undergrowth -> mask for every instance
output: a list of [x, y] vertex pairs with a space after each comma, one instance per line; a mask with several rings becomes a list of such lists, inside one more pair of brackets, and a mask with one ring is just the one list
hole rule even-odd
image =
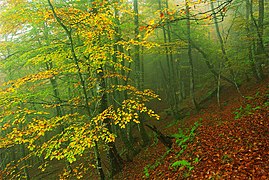
[[[182, 129], [178, 128], [178, 133], [173, 135], [176, 139], [176, 141], [177, 145], [182, 149], [178, 152], [177, 157], [177, 158], [181, 156], [184, 152], [188, 146], [188, 145], [194, 138], [196, 134], [197, 133], [195, 133], [197, 129], [201, 124], [202, 119], [198, 120], [200, 121], [195, 122], [190, 131], [186, 133], [184, 133]], [[191, 171], [191, 170], [195, 167], [191, 164], [196, 163], [200, 160], [197, 158], [195, 158], [193, 162], [190, 162], [186, 160], [178, 160], [171, 164], [171, 167], [175, 169], [180, 168], [187, 168], [187, 170], [184, 174], [185, 177], [189, 176]]]
[[[192, 128], [191, 129], [184, 132], [181, 128], [178, 129], [178, 133], [172, 135], [170, 136], [176, 139], [175, 143], [179, 146], [181, 150], [180, 151], [176, 153], [178, 158], [181, 156], [186, 149], [189, 143], [192, 141], [196, 134], [195, 133], [196, 129], [201, 125], [201, 121], [202, 119], [198, 120], [200, 121], [195, 122]], [[149, 164], [144, 167], [144, 176], [145, 178], [149, 178], [150, 176], [150, 170], [153, 170], [159, 166], [162, 162], [162, 160], [174, 149], [170, 149], [166, 151], [166, 152], [163, 156], [156, 160], [154, 164]], [[192, 162], [189, 162], [185, 160], [178, 160], [171, 164], [170, 167], [174, 169], [179, 168], [186, 167], [188, 170], [188, 174], [194, 167], [192, 166]], [[195, 160], [194, 158], [194, 163], [198, 162], [199, 160], [197, 157]]]
[[[245, 107], [241, 106], [233, 113], [235, 114], [234, 119], [240, 119], [242, 117], [249, 115], [254, 114], [256, 110], [261, 109], [264, 107], [268, 107], [269, 106], [269, 102], [267, 101], [266, 101], [261, 105], [255, 106], [250, 104], [246, 104], [246, 106]], [[260, 96], [260, 92], [259, 91], [253, 96], [255, 97], [250, 96], [246, 96], [245, 99], [250, 101], [254, 101], [255, 99], [256, 98]], [[269, 92], [267, 92], [265, 96], [267, 100], [268, 98], [269, 100]]]

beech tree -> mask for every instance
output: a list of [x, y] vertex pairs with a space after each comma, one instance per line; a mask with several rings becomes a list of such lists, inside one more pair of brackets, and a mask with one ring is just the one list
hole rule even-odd
[[[146, 114], [152, 117], [159, 118], [152, 110], [146, 107], [145, 102], [153, 98], [159, 97], [149, 90], [140, 90], [129, 84], [113, 84], [110, 79], [118, 78], [126, 81], [126, 76], [118, 72], [129, 72], [129, 68], [120, 63], [124, 60], [131, 61], [131, 57], [113, 48], [115, 44], [127, 49], [134, 44], [139, 45], [139, 41], [132, 39], [115, 41], [117, 24], [115, 24], [114, 7], [120, 8], [117, 4], [93, 2], [89, 4], [82, 2], [53, 3], [49, 1], [40, 3], [23, 1], [17, 2], [16, 6], [10, 2], [6, 4], [6, 11], [2, 15], [2, 21], [7, 23], [11, 20], [8, 14], [14, 12], [14, 8], [20, 7], [16, 11], [12, 29], [5, 29], [6, 25], [2, 27], [2, 33], [6, 31], [4, 35], [15, 37], [9, 41], [14, 44], [14, 49], [9, 49], [15, 52], [20, 49], [14, 56], [7, 57], [3, 62], [4, 70], [13, 70], [12, 62], [19, 62], [21, 73], [9, 75], [9, 80], [1, 90], [1, 122], [3, 126], [1, 136], [1, 148], [16, 147], [16, 143], [27, 147], [27, 153], [23, 153], [21, 157], [17, 158], [14, 166], [6, 166], [7, 172], [12, 172], [12, 167], [19, 167], [18, 171], [14, 171], [14, 174], [5, 174], [9, 177], [29, 176], [26, 170], [20, 173], [19, 169], [23, 166], [21, 159], [30, 159], [36, 156], [51, 160], [55, 159], [68, 161], [65, 176], [82, 176], [78, 168], [89, 168], [89, 165], [76, 167], [72, 166], [79, 156], [83, 155], [87, 152], [91, 152], [90, 159], [95, 159], [97, 165], [91, 164], [98, 169], [100, 178], [104, 179], [105, 175], [101, 161], [100, 150], [106, 148], [111, 163], [112, 175], [117, 171], [121, 161], [115, 146], [116, 133], [111, 126], [117, 126], [124, 129], [128, 123], [133, 122], [139, 124], [139, 113]], [[113, 99], [120, 105], [116, 106], [106, 98], [116, 91], [125, 91], [128, 95], [128, 99]], [[141, 46], [152, 47], [150, 43], [141, 42]], [[20, 43], [29, 38], [26, 44], [20, 47]], [[113, 57], [117, 57], [117, 61], [113, 61]], [[26, 12], [30, 16], [23, 16]], [[39, 167], [44, 170], [45, 165]], [[84, 9], [86, 4], [89, 9]]]
[[[124, 160], [131, 160], [139, 151], [151, 143], [151, 130], [162, 134], [157, 127], [147, 124], [148, 129], [143, 126], [149, 117], [159, 119], [158, 115], [150, 108], [154, 103], [148, 103], [153, 99], [161, 99], [151, 89], [157, 90], [162, 98], [162, 105], [166, 108], [162, 114], [171, 115], [177, 120], [188, 115], [195, 109], [199, 110], [201, 102], [217, 94], [220, 108], [224, 101], [220, 96], [221, 88], [227, 84], [235, 86], [239, 92], [240, 83], [253, 77], [260, 82], [265, 76], [265, 69], [268, 64], [268, 19], [267, 2], [263, 0], [254, 1], [250, 0], [191, 1], [153, 0], [144, 1], [134, 0], [93, 1], [85, 0], [56, 1], [48, 0], [31, 1], [27, 0], [9, 0], [0, 2], [0, 55], [1, 63], [0, 112], [0, 155], [1, 161], [0, 166], [6, 179], [32, 179], [33, 171], [38, 170], [47, 172], [57, 163], [61, 163], [60, 178], [82, 178], [86, 175], [99, 179], [111, 178], [122, 169]], [[135, 143], [137, 136], [144, 142]], [[170, 138], [167, 147], [173, 147]]]

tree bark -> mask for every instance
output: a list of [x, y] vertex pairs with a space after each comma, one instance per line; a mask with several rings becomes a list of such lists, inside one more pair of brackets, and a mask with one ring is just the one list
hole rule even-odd
[[170, 149], [171, 148], [172, 148], [173, 143], [172, 139], [174, 138], [163, 134], [162, 132], [158, 130], [156, 126], [152, 125], [154, 126], [152, 126], [148, 124], [145, 125], [157, 134], [157, 138], [167, 147]]
[[[127, 158], [128, 160], [132, 160], [133, 155], [137, 153], [136, 152], [128, 138], [126, 129], [118, 128], [119, 133], [120, 131], [120, 136], [126, 148], [128, 149], [127, 154]], [[115, 29], [117, 36], [116, 34], [115, 41], [117, 42], [120, 40], [122, 32], [121, 31], [120, 27], [119, 10], [116, 8], [114, 9], [115, 13], [115, 17], [116, 25]], [[119, 98], [120, 102], [123, 100], [129, 98], [126, 96], [128, 96], [126, 92], [120, 93], [122, 92], [115, 92], [119, 95], [116, 96]], [[124, 50], [122, 45], [115, 45], [114, 48], [115, 52], [116, 50], [122, 53], [124, 53]], [[127, 79], [124, 81], [123, 81], [119, 79], [117, 82], [117, 84], [121, 84], [126, 85], [128, 82], [128, 76]], [[121, 65], [124, 66], [125, 64], [125, 59], [123, 58], [121, 62]], [[127, 75], [124, 70], [121, 70], [121, 74], [127, 76]], [[127, 129], [129, 128], [131, 124], [127, 124]], [[118, 4], [122, 3], [120, 1], [120, 0], [117, 0]], [[114, 58], [116, 59], [116, 55], [113, 56], [115, 56]], [[143, 79], [142, 81], [142, 86], [143, 84]], [[131, 153], [132, 155], [128, 154]], [[143, 72], [143, 69], [142, 70]]]
[[257, 24], [255, 17], [254, 19], [253, 10], [253, 0], [250, 0], [250, 7], [249, 5], [250, 11], [250, 16], [256, 30], [257, 34], [257, 38], [256, 55], [255, 60], [256, 58], [256, 67], [258, 71], [259, 77], [260, 79], [264, 79], [264, 74], [262, 68], [262, 57], [263, 55], [268, 58], [269, 58], [269, 56], [266, 52], [263, 43], [263, 29], [264, 11], [264, 2], [263, 0], [259, 0], [259, 15], [258, 22]]
[[[117, 150], [114, 142], [109, 142], [108, 145], [109, 148], [107, 154], [108, 158], [109, 158], [111, 170], [111, 175], [110, 173], [111, 178], [118, 172], [122, 169], [122, 163], [123, 161], [119, 154]], [[108, 108], [107, 96], [105, 92], [106, 88], [106, 83], [104, 77], [104, 72], [102, 67], [97, 70], [100, 82], [100, 87], [102, 91], [101, 100], [100, 111], [102, 112]], [[111, 119], [105, 119], [105, 125], [109, 132], [112, 132], [111, 121]]]
[[195, 110], [197, 111], [199, 110], [199, 106], [195, 98], [195, 93], [194, 70], [193, 61], [192, 52], [191, 39], [191, 35], [190, 18], [189, 4], [189, 0], [187, 0], [185, 1], [186, 7], [186, 17], [187, 21], [186, 22], [187, 28], [187, 32], [188, 50], [188, 54], [190, 69], [190, 94]]
[[261, 79], [259, 75], [258, 70], [256, 68], [256, 64], [254, 60], [252, 46], [252, 42], [253, 40], [251, 39], [250, 30], [250, 23], [249, 19], [250, 15], [250, 4], [249, 0], [246, 0], [246, 30], [247, 36], [250, 41], [247, 46], [248, 46], [248, 55], [251, 68], [254, 78], [258, 81], [262, 80]]
[[[141, 71], [140, 54], [140, 49], [139, 45], [136, 45], [134, 49], [135, 51], [135, 64], [136, 82], [136, 87], [139, 89], [137, 90], [141, 90]], [[135, 38], [138, 42], [139, 40], [139, 36], [138, 38], [139, 32], [139, 20], [138, 13], [139, 15], [138, 8], [138, 2], [139, 1], [135, 0], [133, 2], [134, 11], [135, 15], [134, 19], [135, 29]], [[149, 143], [149, 138], [147, 133], [146, 132], [144, 125], [144, 118], [140, 116], [140, 122], [138, 126], [139, 126], [139, 130], [141, 137], [143, 141], [143, 146], [147, 146]]]

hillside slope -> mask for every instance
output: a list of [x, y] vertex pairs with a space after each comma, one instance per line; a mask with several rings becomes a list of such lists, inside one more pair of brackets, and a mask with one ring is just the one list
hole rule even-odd
[[190, 138], [185, 142], [186, 146], [178, 145], [182, 139], [178, 139], [178, 143], [174, 143], [172, 150], [168, 152], [163, 144], [159, 143], [144, 150], [130, 163], [126, 164], [123, 173], [117, 175], [116, 179], [142, 179], [146, 178], [151, 179], [269, 179], [269, 93], [268, 88], [269, 83], [268, 79], [259, 84], [253, 83], [248, 83], [242, 86], [241, 89], [244, 98], [239, 95], [232, 87], [223, 90], [221, 98], [223, 107], [221, 111], [217, 105], [216, 100], [212, 99], [201, 112], [186, 118], [175, 125], [166, 129], [165, 132], [172, 134], [176, 133], [178, 128], [186, 127], [190, 129], [197, 120], [202, 119], [202, 122], [196, 131], [194, 138]]

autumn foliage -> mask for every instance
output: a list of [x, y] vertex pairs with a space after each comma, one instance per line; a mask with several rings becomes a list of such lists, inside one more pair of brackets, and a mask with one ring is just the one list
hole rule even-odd
[[[51, 6], [42, 2], [13, 1], [5, 4], [5, 11], [1, 15], [3, 23], [11, 26], [1, 26], [1, 33], [8, 37], [21, 30], [21, 35], [14, 35], [15, 40], [3, 47], [17, 53], [7, 58], [2, 64], [8, 76], [9, 81], [3, 84], [0, 92], [1, 100], [1, 134], [0, 149], [17, 148], [24, 149], [21, 158], [17, 158], [14, 163], [8, 163], [5, 170], [7, 178], [18, 178], [24, 176], [23, 168], [31, 168], [31, 164], [26, 167], [26, 162], [38, 157], [45, 160], [62, 160], [70, 165], [86, 153], [90, 153], [89, 159], [94, 159], [93, 152], [98, 153], [97, 144], [103, 149], [107, 148], [109, 143], [113, 143], [117, 137], [117, 129], [125, 128], [130, 123], [140, 124], [139, 115], [144, 114], [159, 119], [158, 115], [144, 104], [153, 99], [159, 98], [152, 90], [140, 90], [134, 87], [128, 80], [131, 69], [124, 65], [132, 62], [132, 57], [125, 52], [135, 44], [150, 48], [152, 44], [144, 42], [139, 42], [133, 39], [127, 40], [117, 39], [118, 33], [116, 29], [114, 9], [121, 8], [117, 3], [93, 3], [91, 9], [85, 9], [83, 3], [67, 4], [53, 4], [49, 1]], [[20, 69], [21, 73], [9, 73], [7, 69], [12, 66], [16, 63]], [[38, 167], [44, 172], [47, 163], [43, 163]], [[13, 18], [8, 15], [16, 11]], [[90, 164], [95, 168], [95, 161]], [[110, 129], [111, 125], [115, 130]], [[26, 41], [22, 45], [21, 41]], [[122, 47], [120, 51], [118, 46]]]
[[[268, 179], [269, 170], [268, 137], [268, 76], [268, 22], [265, 0], [239, 2], [230, 0], [212, 1], [205, 0], [177, 2], [160, 0], [156, 1], [102, 0], [7, 0], [0, 2], [0, 154], [0, 179], [47, 179], [110, 179], [114, 178], [122, 179]], [[254, 78], [256, 82], [255, 87], [250, 86]]]

